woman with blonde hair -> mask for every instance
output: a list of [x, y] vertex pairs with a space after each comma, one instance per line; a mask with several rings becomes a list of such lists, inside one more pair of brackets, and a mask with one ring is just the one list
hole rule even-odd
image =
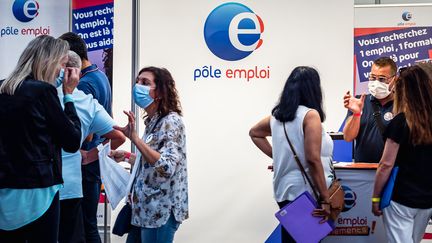
[[[69, 47], [67, 42], [48, 36], [39, 36], [31, 41], [20, 56], [17, 66], [6, 80], [0, 81], [0, 209], [0, 242], [39, 242], [56, 243], [58, 236], [59, 214], [59, 190], [63, 183], [61, 171], [62, 166], [61, 155], [61, 148], [70, 153], [79, 150], [81, 134], [80, 122], [76, 112], [71, 94], [78, 83], [79, 77], [79, 69], [64, 67], [68, 60], [67, 54]], [[64, 111], [57, 95], [56, 84], [63, 82], [64, 106]]]
[[[422, 238], [429, 220], [432, 215], [432, 178], [429, 173], [432, 169], [432, 80], [421, 67], [415, 66], [400, 69], [400, 75], [394, 86], [395, 96], [394, 111], [396, 115], [388, 126], [384, 134], [386, 141], [384, 151], [376, 175], [372, 203], [372, 212], [377, 216], [383, 215], [384, 225], [389, 242], [420, 242]], [[381, 200], [380, 196], [394, 166], [399, 168], [396, 177], [390, 203], [386, 208], [380, 210], [379, 205]]]

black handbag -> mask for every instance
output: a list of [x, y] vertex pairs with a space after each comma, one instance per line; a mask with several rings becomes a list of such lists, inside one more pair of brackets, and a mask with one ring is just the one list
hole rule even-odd
[[113, 228], [112, 233], [119, 236], [123, 236], [125, 233], [129, 233], [130, 230], [132, 226], [131, 224], [132, 210], [131, 206], [128, 202], [120, 211], [117, 217]]

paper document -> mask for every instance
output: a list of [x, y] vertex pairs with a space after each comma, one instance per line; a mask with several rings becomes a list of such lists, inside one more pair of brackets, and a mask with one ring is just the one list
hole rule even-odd
[[127, 194], [127, 188], [130, 176], [130, 174], [120, 165], [108, 156], [110, 153], [110, 142], [105, 145], [101, 144], [97, 147], [99, 151], [98, 155], [99, 159], [101, 178], [104, 185], [105, 191], [112, 209], [114, 210], [118, 204]]

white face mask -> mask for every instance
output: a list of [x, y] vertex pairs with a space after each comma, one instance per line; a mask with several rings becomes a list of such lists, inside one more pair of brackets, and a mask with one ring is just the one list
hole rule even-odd
[[383, 99], [389, 96], [391, 92], [390, 92], [389, 88], [389, 84], [384, 83], [377, 80], [373, 81], [369, 81], [368, 84], [368, 88], [371, 95], [378, 99]]

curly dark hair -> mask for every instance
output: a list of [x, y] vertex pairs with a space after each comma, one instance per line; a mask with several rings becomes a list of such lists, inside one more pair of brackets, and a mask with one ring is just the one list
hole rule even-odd
[[166, 116], [170, 112], [175, 112], [182, 116], [182, 110], [181, 105], [179, 99], [178, 92], [175, 85], [175, 82], [171, 74], [168, 70], [164, 68], [160, 68], [152, 66], [142, 68], [139, 72], [137, 76], [144, 72], [149, 72], [153, 74], [155, 78], [154, 83], [155, 81], [156, 87], [156, 91], [158, 95], [157, 99], [159, 99], [159, 104], [157, 110], [161, 116]]

